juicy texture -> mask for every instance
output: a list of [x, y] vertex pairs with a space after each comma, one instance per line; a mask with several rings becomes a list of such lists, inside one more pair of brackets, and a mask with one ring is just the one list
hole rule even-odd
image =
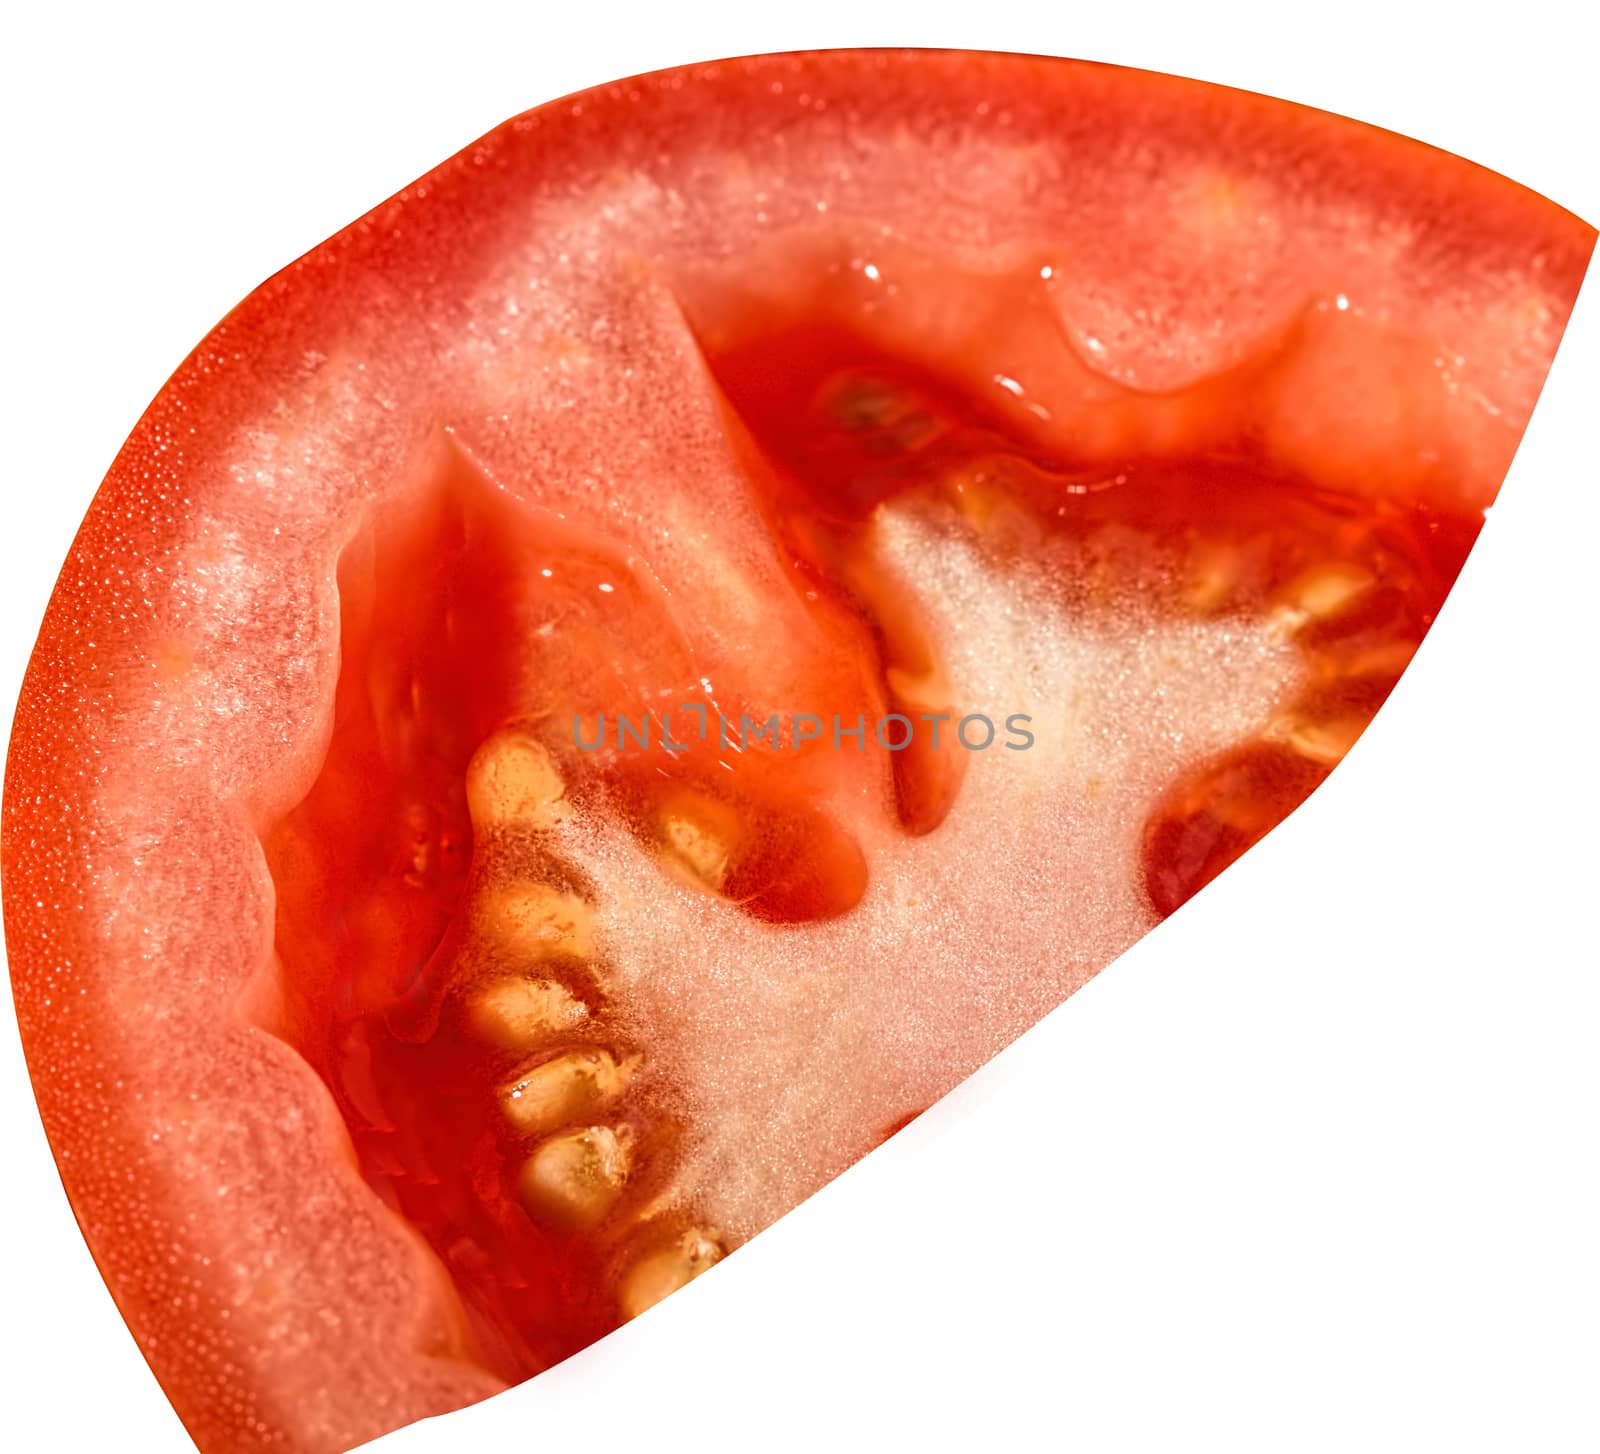
[[[1106, 457], [1193, 447], [1195, 420], [1149, 404], [1245, 368], [1294, 333], [1314, 338], [1266, 383], [1235, 380], [1212, 401], [1246, 400], [1232, 421], [1292, 472], [1469, 516], [1490, 501], [1543, 378], [1595, 236], [1549, 203], [1451, 157], [1326, 116], [1164, 77], [1005, 56], [842, 54], [735, 62], [627, 81], [512, 121], [258, 290], [199, 347], [139, 424], [91, 509], [53, 598], [22, 696], [5, 786], [6, 927], [23, 1030], [47, 1128], [85, 1234], [131, 1327], [202, 1448], [331, 1450], [495, 1390], [439, 1262], [360, 1178], [327, 1086], [281, 1038], [286, 1012], [275, 958], [274, 891], [260, 844], [313, 790], [335, 731], [341, 556], [366, 525], [465, 467], [520, 508], [579, 520], [615, 557], [648, 561], [657, 580], [698, 583], [676, 618], [707, 659], [730, 661], [777, 640], [765, 684], [773, 702], [804, 707], [835, 653], [800, 598], [750, 485], [749, 460], [707, 356], [727, 347], [703, 299], [764, 288], [761, 257], [803, 245], [845, 271], [878, 248], [993, 280], [1050, 267], [1045, 330], [1015, 339], [1015, 374], [1054, 422], [1040, 433], [993, 380], [959, 379], [1049, 450], [1089, 437]], [[858, 1153], [863, 1123], [831, 1119], [791, 1030], [799, 997], [835, 997], [828, 1060], [860, 1067], [853, 1094], [896, 1120], [949, 1082], [925, 1071], [943, 1048], [973, 1065], [1114, 955], [1151, 917], [1133, 876], [1089, 878], [1067, 936], [1011, 793], [1064, 794], [1061, 778], [1022, 786], [978, 765], [939, 843], [865, 826], [862, 912], [808, 927], [816, 983], [752, 984], [729, 968], [769, 957], [777, 929], [663, 878], [629, 833], [573, 822], [570, 857], [633, 912], [609, 916], [615, 995], [708, 1108], [751, 1094], [749, 1066], [723, 1053], [734, 1043], [789, 1070], [777, 1125], [800, 1132], [805, 1157], [773, 1174], [739, 1138], [703, 1148], [698, 1172], [730, 1230], [752, 1230]], [[1072, 675], [1081, 636], [1005, 640], [1006, 623], [1053, 610], [1038, 580], [993, 570], [949, 525], [906, 508], [880, 521], [882, 560], [941, 592], [925, 611], [974, 698]], [[1282, 643], [1196, 628], [1115, 644], [1135, 701], [1178, 712], [1215, 748], [1271, 711], [1284, 688]], [[909, 307], [885, 349], [946, 357], [975, 326], [968, 304], [991, 289], [954, 296], [949, 318]], [[1118, 828], [1136, 852], [1142, 811], [1182, 764], [1146, 752], [1110, 761], [1129, 796]], [[837, 965], [893, 961], [910, 923], [927, 962], [913, 978], [841, 981]], [[977, 905], [972, 867], [1004, 822], [1014, 858]], [[725, 315], [783, 314], [785, 299], [756, 297]], [[1210, 684], [1221, 667], [1237, 694], [1219, 707]], [[1038, 950], [1068, 944], [1041, 978]]]

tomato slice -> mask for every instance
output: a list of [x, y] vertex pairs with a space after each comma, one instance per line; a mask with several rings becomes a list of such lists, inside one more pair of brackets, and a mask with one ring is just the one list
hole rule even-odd
[[203, 342], [148, 411], [95, 500], [51, 604], [20, 704], [4, 799], [5, 929], [41, 1111], [87, 1239], [134, 1333], [201, 1448], [336, 1450], [542, 1370], [697, 1276], [936, 1099], [1227, 866], [1316, 787], [1378, 708], [1442, 603], [1522, 432], [1595, 242], [1592, 228], [1509, 182], [1411, 142], [1315, 112], [1163, 76], [1012, 56], [836, 53], [747, 60], [621, 82], [513, 120], [263, 286]]

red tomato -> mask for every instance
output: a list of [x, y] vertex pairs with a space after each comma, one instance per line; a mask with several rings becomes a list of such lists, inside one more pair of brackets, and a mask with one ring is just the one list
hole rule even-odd
[[725, 63], [621, 82], [513, 120], [262, 286], [200, 345], [141, 421], [92, 506], [52, 601], [22, 695], [5, 786], [6, 935], [41, 1110], [84, 1233], [135, 1335], [202, 1450], [337, 1450], [541, 1371], [693, 1278], [914, 1116], [1221, 871], [1315, 788], [1377, 710], [1442, 603], [1521, 435], [1595, 239], [1553, 204], [1454, 158], [1317, 112], [1156, 75], [1010, 56], [836, 53]]

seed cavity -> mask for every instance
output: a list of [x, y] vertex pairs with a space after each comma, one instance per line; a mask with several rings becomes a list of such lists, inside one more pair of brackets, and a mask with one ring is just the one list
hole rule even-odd
[[857, 446], [868, 456], [888, 457], [924, 449], [948, 430], [947, 423], [912, 392], [884, 379], [848, 373], [831, 380], [822, 390], [822, 413], [856, 442]]
[[557, 827], [570, 817], [570, 809], [564, 798], [564, 783], [547, 749], [524, 732], [508, 728], [494, 734], [481, 745], [468, 764], [465, 785], [469, 813], [475, 829], [481, 832], [508, 826], [543, 832]]
[[723, 1247], [714, 1233], [698, 1228], [691, 1228], [670, 1245], [646, 1254], [633, 1263], [621, 1280], [619, 1300], [623, 1317], [631, 1320], [682, 1288], [725, 1256]]
[[564, 986], [554, 980], [518, 973], [497, 978], [475, 992], [468, 1003], [468, 1019], [479, 1037], [505, 1048], [524, 1048], [547, 1037], [571, 1031], [583, 1024], [589, 1016], [589, 1007]]
[[630, 1170], [632, 1133], [628, 1127], [588, 1126], [544, 1140], [524, 1163], [518, 1179], [518, 1191], [530, 1215], [541, 1222], [568, 1230], [587, 1230], [601, 1221], [618, 1201]]
[[1312, 622], [1328, 620], [1348, 610], [1375, 584], [1373, 575], [1364, 568], [1351, 562], [1332, 561], [1319, 564], [1302, 573], [1277, 594], [1269, 612], [1269, 627], [1285, 638]]
[[1286, 745], [1300, 755], [1314, 762], [1330, 766], [1337, 765], [1371, 722], [1371, 714], [1351, 712], [1332, 718], [1320, 719], [1289, 716], [1278, 719], [1263, 733], [1267, 740]]
[[1242, 564], [1237, 550], [1213, 543], [1202, 549], [1190, 564], [1188, 577], [1181, 594], [1182, 604], [1198, 615], [1209, 615], [1216, 612], [1228, 602], [1240, 580]]
[[1146, 889], [1155, 910], [1164, 917], [1172, 913], [1256, 843], [1314, 790], [1327, 775], [1327, 765], [1280, 743], [1263, 738], [1225, 753], [1174, 784], [1145, 826], [1142, 847]]
[[1324, 656], [1318, 663], [1319, 674], [1349, 678], [1398, 678], [1410, 663], [1420, 644], [1417, 640], [1397, 639], [1344, 653], [1333, 652]]
[[596, 955], [593, 909], [579, 896], [542, 883], [519, 883], [497, 888], [484, 895], [478, 906], [479, 921], [484, 932], [501, 952], [516, 959], [537, 961], [565, 955], [587, 961]]
[[[1336, 508], [1211, 449], [1233, 384], [1168, 400], [1118, 395], [1103, 377], [1051, 427], [1026, 362], [987, 357], [990, 339], [943, 381], [910, 359], [905, 371], [773, 317], [768, 341], [706, 358], [743, 430], [730, 432], [783, 558], [822, 632], [852, 631], [871, 667], [833, 674], [820, 636], [817, 702], [773, 699], [787, 708], [830, 707], [852, 692], [917, 724], [888, 762], [822, 739], [716, 741], [676, 730], [673, 760], [658, 753], [568, 754], [556, 724], [670, 708], [697, 677], [709, 701], [766, 705], [762, 596], [731, 537], [662, 530], [693, 541], [636, 564], [610, 541], [515, 505], [461, 452], [412, 513], [384, 512], [340, 564], [343, 658], [330, 756], [312, 793], [270, 843], [285, 979], [365, 1017], [318, 1067], [340, 1089], [364, 1176], [423, 1230], [487, 1325], [500, 1327], [510, 1376], [552, 1362], [682, 1287], [724, 1256], [709, 1153], [722, 1129], [697, 1126], [692, 1066], [743, 1059], [713, 1036], [704, 1059], [674, 1063], [673, 1034], [654, 1039], [657, 967], [622, 958], [662, 889], [612, 898], [606, 844], [572, 832], [578, 813], [630, 833], [664, 873], [722, 900], [693, 911], [796, 927], [849, 915], [862, 900], [880, 824], [857, 819], [887, 807], [865, 774], [891, 770], [898, 828], [911, 836], [938, 828], [963, 784], [962, 694], [974, 689], [976, 636], [923, 595], [953, 589], [895, 544], [900, 505], [989, 565], [1019, 564], [1059, 585], [1061, 609], [1118, 624], [1121, 602], [1148, 598], [1159, 616], [1271, 616], [1313, 678], [1267, 727], [1240, 719], [1241, 743], [1185, 770], [1157, 803], [1138, 847], [1151, 909], [1167, 914], [1246, 850], [1322, 781], [1378, 707], [1431, 617], [1454, 535], [1411, 549], [1423, 523]], [[796, 1036], [855, 1015], [835, 938], [771, 934], [779, 954], [820, 941], [824, 961], [795, 973]], [[1078, 683], [1044, 674], [1017, 685], [1050, 693], [1076, 732]], [[679, 566], [723, 620], [669, 610]], [[1086, 802], [1116, 784], [1117, 761], [1081, 777]], [[748, 1159], [732, 1169], [733, 1194], [769, 1167]], [[1003, 330], [1023, 295], [998, 294], [993, 326]], [[323, 1027], [307, 1009], [307, 1058], [321, 1054]], [[687, 992], [663, 1017], [704, 1018]], [[773, 661], [778, 676], [809, 661], [809, 647]], [[624, 921], [599, 934], [598, 907], [614, 905]], [[908, 911], [923, 896], [886, 874]], [[1167, 468], [1192, 439], [1196, 463]], [[1038, 314], [1052, 344], [1060, 318]], [[760, 998], [729, 1013], [755, 1018]]]
[[525, 1135], [546, 1135], [572, 1123], [591, 1118], [604, 1111], [622, 1095], [640, 1062], [638, 1056], [619, 1061], [608, 1049], [586, 1047], [564, 1053], [521, 1074], [501, 1088], [500, 1101], [506, 1122], [515, 1130]]
[[1020, 462], [985, 461], [976, 465], [954, 471], [944, 483], [946, 497], [952, 500], [960, 517], [990, 548], [1003, 554], [1018, 555], [1038, 547], [1043, 541], [1044, 532], [1035, 513], [1017, 499], [1009, 485], [1008, 475], [1025, 473]]
[[728, 878], [730, 864], [742, 835], [737, 813], [730, 807], [699, 795], [673, 793], [658, 807], [657, 836], [663, 865], [680, 880], [712, 892], [721, 892]]

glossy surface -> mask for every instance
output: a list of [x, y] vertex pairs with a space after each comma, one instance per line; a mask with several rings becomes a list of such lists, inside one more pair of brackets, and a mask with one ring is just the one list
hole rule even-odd
[[[69, 560], [28, 679], [6, 786], [6, 928], [41, 1106], [87, 1236], [134, 1330], [203, 1448], [337, 1448], [543, 1365], [757, 1230], [1069, 993], [1300, 794], [1301, 781], [1337, 756], [1435, 610], [1521, 431], [1594, 237], [1555, 207], [1450, 158], [1328, 118], [1167, 79], [1052, 62], [946, 56], [776, 58], [629, 82], [514, 122], [256, 293], [178, 374], [119, 459]], [[1028, 754], [958, 757], [812, 748], [782, 759], [689, 753], [666, 786], [642, 756], [578, 757], [549, 728], [569, 706], [616, 713], [701, 684], [721, 702], [820, 713], [962, 702], [1050, 718]], [[490, 1123], [543, 1035], [642, 1069], [578, 1097], [547, 1155]], [[472, 812], [471, 764], [496, 732], [538, 718], [563, 792], [513, 791], [514, 813]], [[536, 989], [483, 1004], [465, 990], [532, 961]], [[838, 427], [788, 428], [818, 401]], [[809, 354], [798, 327], [833, 329]]]

